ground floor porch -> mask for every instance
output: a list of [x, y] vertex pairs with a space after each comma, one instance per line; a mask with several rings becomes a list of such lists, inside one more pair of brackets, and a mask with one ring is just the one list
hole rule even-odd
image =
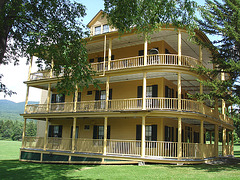
[[[145, 147], [141, 146], [141, 141], [133, 140], [115, 140], [111, 139], [107, 140], [106, 147], [104, 147], [104, 140], [94, 139], [85, 139], [79, 138], [74, 140], [70, 138], [57, 138], [55, 137], [47, 138], [47, 144], [44, 146], [44, 138], [38, 137], [25, 137], [21, 151], [20, 160], [25, 161], [60, 163], [80, 163], [103, 164], [124, 164], [144, 162], [148, 163], [163, 163], [186, 164], [190, 164], [203, 163], [215, 159], [224, 152], [225, 156], [233, 156], [233, 145], [225, 145], [211, 144], [189, 143], [168, 142], [162, 141], [145, 141]], [[144, 154], [142, 153], [142, 149], [146, 150]], [[183, 156], [179, 157], [179, 153]], [[178, 152], [180, 148], [181, 152]]]
[[[148, 112], [138, 112], [115, 115], [107, 114], [102, 114], [84, 117], [68, 116], [54, 116], [38, 119], [45, 124], [38, 127], [37, 137], [28, 137], [25, 132], [26, 126], [24, 126], [20, 160], [36, 160], [31, 157], [37, 155], [37, 161], [42, 162], [46, 162], [51, 161], [55, 162], [54, 157], [62, 157], [70, 163], [72, 157], [88, 157], [88, 160], [96, 157], [102, 159], [113, 159], [116, 164], [118, 160], [140, 162], [138, 161], [151, 162], [163, 163], [161, 162], [176, 163], [184, 162], [189, 163], [201, 163], [210, 158], [215, 158], [221, 156], [233, 155], [233, 129], [231, 125], [220, 124], [216, 119], [215, 121], [197, 114], [193, 115], [184, 113], [173, 114], [172, 112], [165, 112], [168, 114], [157, 114]], [[89, 163], [93, 161], [87, 161], [83, 158], [83, 162]]]

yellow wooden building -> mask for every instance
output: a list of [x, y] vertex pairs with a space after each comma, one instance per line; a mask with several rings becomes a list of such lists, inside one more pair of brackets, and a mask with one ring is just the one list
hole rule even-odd
[[[58, 95], [56, 89], [56, 84], [59, 80], [51, 70], [47, 71], [31, 72], [30, 64], [28, 80], [24, 83], [27, 85], [27, 90], [25, 111], [22, 115], [25, 119], [20, 160], [25, 161], [61, 163], [88, 163], [111, 164], [148, 162], [159, 163], [175, 163], [179, 164], [202, 163], [220, 156], [233, 155], [233, 137], [232, 133], [234, 128], [232, 119], [226, 116], [225, 112], [228, 107], [223, 100], [218, 100], [212, 108], [208, 102], [201, 102], [189, 99], [187, 94], [209, 92], [196, 79], [204, 79], [208, 77], [197, 75], [191, 68], [200, 65], [210, 68], [214, 67], [210, 63], [211, 51], [189, 41], [189, 34], [183, 29], [175, 30], [171, 27], [152, 34], [149, 41], [142, 35], [133, 32], [123, 34], [120, 38], [117, 29], [108, 26], [106, 18], [102, 16], [101, 10], [91, 21], [88, 25], [91, 31], [91, 36], [88, 40], [87, 47], [90, 65], [97, 73], [95, 77], [101, 81], [101, 89], [97, 89], [92, 86], [85, 88], [82, 92], [78, 91], [71, 95]], [[42, 89], [44, 93], [39, 104], [28, 104], [29, 88], [31, 87]], [[38, 123], [37, 137], [29, 137], [25, 136], [26, 123], [27, 119], [35, 119]], [[211, 43], [205, 35], [197, 30], [196, 35], [204, 41]], [[221, 79], [225, 79], [226, 75], [222, 74]], [[210, 140], [206, 142], [206, 133]], [[218, 109], [222, 109], [220, 114]], [[218, 138], [222, 139], [220, 143]]]

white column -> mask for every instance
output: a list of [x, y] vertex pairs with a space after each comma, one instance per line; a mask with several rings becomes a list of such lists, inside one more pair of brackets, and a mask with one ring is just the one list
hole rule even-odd
[[146, 110], [146, 78], [147, 74], [145, 71], [143, 74], [143, 87], [142, 91], [143, 89], [142, 96], [142, 102], [143, 100], [142, 105], [142, 109], [145, 110]]
[[50, 109], [51, 95], [51, 83], [49, 83], [48, 86], [48, 90], [47, 103], [47, 111], [48, 113]]
[[204, 121], [202, 120], [200, 120], [200, 145], [202, 154], [202, 158], [204, 158], [204, 156], [205, 152], [204, 154], [205, 149], [203, 148], [204, 142], [204, 128], [203, 124], [204, 126]]
[[74, 102], [74, 112], [78, 111], [77, 110], [77, 106], [78, 94], [78, 86], [76, 85], [75, 89], [76, 87], [75, 91]]
[[29, 88], [30, 88], [28, 84], [27, 86], [27, 90], [26, 95], [25, 104], [24, 113], [26, 113], [26, 110], [28, 102], [29, 92]]
[[178, 158], [180, 160], [182, 157], [182, 124], [181, 117], [178, 117], [178, 141], [177, 148], [178, 146], [177, 150]]
[[142, 130], [141, 145], [141, 157], [144, 158], [145, 156], [145, 116], [142, 116]]
[[104, 37], [104, 57], [103, 70], [105, 76], [105, 71], [106, 59], [105, 61], [106, 57], [106, 43], [107, 39], [106, 41], [106, 34]]
[[78, 118], [74, 117], [73, 122], [73, 126], [72, 139], [72, 152], [76, 151], [75, 150], [75, 143], [76, 129], [76, 119]]
[[47, 117], [46, 119], [46, 123], [45, 130], [44, 143], [44, 150], [46, 150], [47, 143], [48, 131], [48, 123], [49, 119]]
[[54, 60], [52, 58], [51, 64], [50, 77], [51, 79], [53, 76], [53, 70], [54, 64]]
[[26, 147], [25, 146], [25, 142], [26, 128], [26, 123], [27, 119], [25, 117], [24, 120], [23, 130], [22, 137], [22, 148]]
[[32, 66], [33, 56], [31, 56], [29, 67], [28, 76], [28, 81], [30, 81], [31, 72]]
[[112, 38], [110, 38], [109, 41], [108, 55], [108, 70], [110, 70], [111, 59], [112, 53]]
[[219, 134], [219, 129], [218, 125], [215, 125], [214, 130], [215, 131], [214, 134], [214, 140], [215, 152], [215, 156], [218, 157], [218, 148]]
[[108, 117], [105, 117], [104, 120], [104, 137], [103, 150], [103, 155], [106, 155], [107, 151], [106, 153], [107, 147], [107, 123]]
[[178, 72], [178, 110], [181, 110], [181, 74], [182, 73]]
[[222, 155], [225, 156], [226, 156], [226, 129], [227, 128], [223, 127], [222, 140]]
[[106, 85], [106, 103], [105, 110], [108, 110], [108, 106], [109, 96], [109, 84], [110, 78], [111, 77], [107, 76]]
[[202, 59], [203, 61], [202, 56], [202, 47], [203, 46], [199, 45], [199, 61], [202, 66]]
[[144, 66], [148, 65], [147, 64], [147, 52], [148, 44], [146, 35], [144, 35]]
[[178, 65], [181, 65], [181, 32], [182, 31], [178, 30]]

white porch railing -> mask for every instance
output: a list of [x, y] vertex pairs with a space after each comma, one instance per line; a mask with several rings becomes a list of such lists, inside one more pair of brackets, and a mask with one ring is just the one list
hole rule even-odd
[[146, 141], [145, 151], [146, 155], [147, 156], [158, 156], [168, 158], [177, 158], [177, 142], [173, 142], [155, 141]]
[[[192, 57], [182, 55], [181, 58], [181, 64], [179, 64], [179, 59], [178, 55], [174, 54], [157, 54], [153, 55], [147, 55], [147, 60], [146, 64], [147, 66], [158, 65], [170, 65], [179, 66], [192, 67], [196, 67], [201, 64], [198, 60]], [[111, 60], [110, 65], [110, 69], [108, 69], [108, 63], [106, 60], [104, 68], [104, 62], [92, 63], [91, 66], [93, 70], [97, 72], [101, 72], [105, 69], [105, 71], [112, 70], [124, 69], [129, 68], [140, 67], [144, 65], [144, 56], [135, 56], [137, 57], [132, 57], [114, 60]], [[37, 80], [50, 78], [50, 71], [45, 70], [47, 71], [41, 71], [33, 73], [31, 73], [30, 78], [30, 80]], [[58, 76], [60, 77], [63, 75], [61, 74]], [[54, 75], [53, 73], [53, 77], [57, 77]]]
[[[141, 140], [120, 140], [108, 139], [107, 144], [106, 151], [107, 155], [135, 156], [140, 157], [141, 155]], [[177, 158], [178, 142], [156, 141], [145, 141], [145, 156], [148, 157], [174, 158]], [[182, 149], [182, 157], [187, 158], [194, 159], [203, 157], [211, 157], [215, 156], [214, 153], [214, 144], [204, 144], [202, 149], [200, 148], [200, 144], [196, 143], [181, 143]], [[75, 145], [74, 150], [75, 152], [90, 153], [96, 153], [103, 154], [103, 139], [91, 139], [79, 138], [75, 140]], [[46, 150], [70, 151], [72, 151], [72, 140], [73, 139], [69, 138], [47, 137]], [[25, 137], [23, 143], [23, 148], [39, 149], [43, 149], [44, 145], [44, 137]], [[230, 154], [232, 149], [229, 145], [227, 154]]]
[[205, 149], [201, 149], [203, 150], [201, 152], [200, 145], [201, 144], [195, 143], [182, 143], [182, 157], [187, 158], [201, 158], [201, 154], [199, 154], [203, 151], [205, 151]]
[[[29, 114], [33, 113], [66, 112], [75, 112], [73, 111], [79, 112], [92, 111], [90, 112], [99, 111], [109, 111], [142, 110], [142, 98], [130, 98], [128, 99], [116, 99], [108, 101], [108, 106], [106, 109], [106, 100], [85, 101], [77, 102], [75, 107], [75, 103], [73, 102], [57, 103], [53, 103], [49, 104], [49, 109], [47, 112], [47, 104], [35, 104], [27, 105], [25, 113]], [[185, 99], [181, 99], [181, 103], [179, 105], [178, 102], [179, 102], [177, 98], [154, 97], [152, 98], [146, 98], [146, 110], [179, 110], [197, 113], [201, 113], [221, 120], [222, 121], [233, 125], [233, 120], [220, 114], [218, 111], [211, 108], [197, 101]]]
[[108, 140], [107, 143], [107, 153], [110, 154], [127, 155], [140, 156], [141, 154], [141, 141], [131, 140]]

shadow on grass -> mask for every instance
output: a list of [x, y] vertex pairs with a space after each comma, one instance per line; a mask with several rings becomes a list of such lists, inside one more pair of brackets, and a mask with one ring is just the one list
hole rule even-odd
[[0, 163], [0, 172], [1, 180], [22, 179], [48, 179], [52, 180], [57, 179], [59, 180], [64, 179], [85, 179], [81, 176], [70, 177], [66, 176], [72, 173], [71, 172], [77, 171], [81, 171], [83, 169], [87, 167], [92, 167], [94, 166], [86, 165], [76, 165], [56, 164], [44, 164], [25, 162], [21, 162], [17, 160], [1, 160]]

